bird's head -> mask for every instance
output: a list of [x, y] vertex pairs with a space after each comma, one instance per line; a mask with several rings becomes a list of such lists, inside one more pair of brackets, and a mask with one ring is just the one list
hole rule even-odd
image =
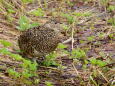
[[52, 20], [47, 21], [44, 25], [45, 28], [54, 30], [56, 33], [60, 33], [64, 30], [63, 29], [60, 22], [59, 22], [55, 20], [50, 19]]

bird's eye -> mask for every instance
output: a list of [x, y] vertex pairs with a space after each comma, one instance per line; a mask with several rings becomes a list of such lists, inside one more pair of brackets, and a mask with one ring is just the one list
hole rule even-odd
[[54, 23], [57, 24], [57, 22]]
[[59, 24], [60, 22], [55, 20], [54, 22], [55, 24]]
[[55, 21], [52, 23], [57, 24], [57, 22]]

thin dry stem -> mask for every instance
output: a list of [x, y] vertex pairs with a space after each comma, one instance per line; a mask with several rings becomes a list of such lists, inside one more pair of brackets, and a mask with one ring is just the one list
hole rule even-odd
[[77, 75], [78, 77], [79, 75], [79, 73], [75, 67], [74, 63], [72, 63], [72, 65]]
[[97, 71], [98, 71], [101, 76], [102, 74], [102, 77], [107, 81], [105, 82], [109, 83], [108, 79], [105, 77], [101, 71], [97, 69]]

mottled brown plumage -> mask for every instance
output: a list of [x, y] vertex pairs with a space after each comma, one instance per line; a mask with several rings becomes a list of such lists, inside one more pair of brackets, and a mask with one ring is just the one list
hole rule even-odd
[[19, 47], [23, 54], [24, 55], [29, 58], [33, 58], [38, 57], [36, 58], [42, 57], [46, 55], [55, 50], [58, 45], [58, 43], [62, 42], [61, 41], [60, 38], [61, 40], [60, 35], [60, 24], [56, 24], [55, 22], [51, 21], [49, 22], [48, 22], [45, 24], [41, 26], [36, 27], [29, 29], [21, 34], [19, 37], [18, 41]]

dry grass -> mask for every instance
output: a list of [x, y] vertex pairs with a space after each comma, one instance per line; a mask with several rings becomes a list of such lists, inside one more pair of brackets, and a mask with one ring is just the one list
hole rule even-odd
[[[115, 72], [114, 68], [115, 62], [115, 27], [115, 13], [113, 9], [115, 9], [114, 4], [115, 6], [114, 0], [87, 0], [84, 2], [85, 1], [71, 0], [23, 0], [0, 0], [0, 40], [4, 40], [8, 41], [13, 44], [12, 45], [7, 47], [8, 50], [13, 53], [18, 53], [15, 51], [19, 50], [17, 42], [17, 38], [20, 34], [21, 32], [17, 27], [17, 26], [21, 28], [21, 30], [25, 29], [29, 23], [31, 25], [34, 23], [38, 23], [42, 24], [46, 22], [48, 20], [53, 17], [64, 25], [67, 26], [67, 31], [66, 29], [64, 33], [65, 39], [64, 37], [63, 41], [67, 39], [72, 38], [63, 46], [66, 48], [58, 49], [56, 52], [58, 55], [56, 59], [56, 62], [60, 63], [60, 66], [55, 68], [53, 67], [40, 66], [36, 71], [36, 74], [40, 76], [32, 77], [31, 77], [27, 79], [21, 77], [17, 78], [10, 76], [7, 70], [10, 68], [14, 69], [20, 73], [24, 69], [19, 66], [24, 62], [12, 59], [9, 55], [5, 55], [1, 53], [0, 54], [0, 85], [3, 86], [18, 86], [16, 85], [23, 86], [29, 86], [31, 83], [31, 86], [66, 86], [113, 86], [115, 83]], [[19, 22], [21, 16], [26, 16], [28, 21], [27, 25], [24, 25]], [[75, 55], [71, 52], [76, 49], [77, 55]], [[1, 43], [0, 45], [0, 49], [3, 49], [4, 47]], [[25, 18], [20, 21], [25, 23]], [[108, 63], [107, 64], [103, 66], [104, 62]], [[64, 51], [66, 51], [69, 53], [64, 53]], [[113, 6], [113, 8], [110, 8], [110, 6]], [[27, 1], [28, 2], [23, 2], [23, 1]], [[104, 1], [106, 2], [101, 2]], [[85, 51], [85, 56], [84, 54]], [[92, 61], [90, 60], [93, 59]]]

